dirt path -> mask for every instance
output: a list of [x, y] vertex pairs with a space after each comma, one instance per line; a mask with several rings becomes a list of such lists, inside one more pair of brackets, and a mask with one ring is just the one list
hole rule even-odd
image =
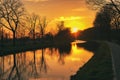
[[111, 51], [112, 58], [113, 66], [114, 73], [115, 77], [114, 80], [120, 80], [120, 46], [114, 43], [107, 42], [110, 47]]

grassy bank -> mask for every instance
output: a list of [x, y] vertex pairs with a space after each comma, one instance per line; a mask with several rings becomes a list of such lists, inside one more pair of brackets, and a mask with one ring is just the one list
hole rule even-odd
[[103, 41], [100, 46], [95, 52], [94, 56], [81, 68], [79, 70], [75, 75], [71, 76], [71, 80], [113, 80], [113, 77], [112, 64], [110, 52], [109, 46], [105, 43]]

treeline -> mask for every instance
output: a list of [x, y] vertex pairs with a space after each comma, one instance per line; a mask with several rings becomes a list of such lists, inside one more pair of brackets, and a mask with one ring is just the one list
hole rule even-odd
[[66, 49], [66, 47], [72, 45], [70, 44], [74, 39], [74, 37], [72, 36], [70, 36], [70, 29], [64, 29], [60, 31], [55, 35], [50, 34], [52, 33], [45, 34], [43, 37], [39, 38], [31, 39], [30, 37], [16, 38], [15, 40], [15, 44], [14, 46], [13, 39], [8, 39], [4, 38], [0, 40], [0, 55], [5, 55], [13, 53], [24, 52], [24, 51], [33, 50], [45, 48], [49, 47], [53, 48], [52, 47], [58, 48], [62, 48]]
[[[68, 42], [69, 44], [72, 40], [72, 37], [70, 37], [70, 30], [65, 28], [64, 23], [63, 21], [57, 23], [57, 27], [56, 32], [58, 33], [54, 34], [50, 33], [51, 32], [46, 33], [48, 23], [49, 23], [46, 17], [41, 17], [38, 15], [34, 13], [32, 14], [27, 13], [27, 12], [24, 7], [23, 3], [19, 0], [0, 0], [0, 55], [5, 55], [5, 54], [21, 52], [29, 50], [34, 50], [46, 47], [59, 46], [63, 45], [64, 42], [64, 45], [69, 45]], [[59, 44], [60, 43], [62, 44]]]
[[23, 3], [19, 0], [1, 0], [0, 3], [0, 43], [1, 47], [5, 47], [5, 45], [14, 46], [18, 46], [24, 44], [28, 45], [25, 43], [32, 43], [39, 42], [42, 46], [45, 42], [46, 44], [48, 43], [50, 44], [54, 42], [57, 44], [61, 43], [69, 43], [72, 39], [72, 37], [70, 35], [70, 30], [66, 28], [65, 29], [64, 22], [65, 21], [61, 21], [56, 24], [57, 28], [56, 30], [57, 34], [53, 34], [50, 32], [46, 33], [48, 23], [49, 23], [46, 17], [41, 17], [38, 15], [34, 13], [32, 14], [27, 13], [27, 12], [24, 7]]
[[90, 7], [91, 5], [92, 9], [97, 10], [96, 18], [95, 19], [93, 23], [93, 27], [85, 30], [81, 32], [81, 36], [80, 34], [79, 39], [89, 40], [93, 39], [92, 40], [98, 39], [96, 40], [106, 40], [115, 41], [119, 41], [120, 39], [120, 1], [118, 0], [115, 1], [111, 0], [105, 1], [107, 0], [98, 1], [100, 0], [86, 0]]
[[83, 31], [82, 30], [80, 37], [79, 35], [79, 39], [86, 40], [102, 40], [115, 41], [119, 41], [120, 39], [120, 29], [117, 30], [113, 29], [108, 30], [103, 28], [98, 27], [95, 27], [87, 29]]
[[[81, 32], [81, 35], [77, 38], [81, 39], [86, 40], [107, 40], [116, 42], [120, 44], [120, 12], [120, 0], [86, 0], [89, 5], [87, 5], [93, 8], [91, 9], [97, 10], [96, 18], [95, 19], [93, 23], [93, 27], [85, 30]], [[112, 67], [111, 56], [109, 47], [106, 43], [102, 42], [102, 43], [100, 42], [100, 44], [98, 48], [94, 51], [95, 55], [89, 60], [87, 64], [86, 64], [81, 68], [77, 72], [75, 75], [71, 76], [71, 79], [69, 80], [113, 80], [114, 77]], [[94, 43], [92, 43], [93, 46], [91, 46], [97, 48], [96, 47]], [[87, 46], [89, 45], [88, 43]], [[82, 46], [84, 46], [83, 44]], [[99, 41], [97, 42], [98, 43]]]

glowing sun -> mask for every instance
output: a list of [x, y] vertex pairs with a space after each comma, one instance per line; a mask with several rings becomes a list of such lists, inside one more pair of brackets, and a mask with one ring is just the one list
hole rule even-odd
[[78, 28], [77, 27], [73, 27], [72, 29], [71, 27], [71, 33], [75, 33], [78, 32]]

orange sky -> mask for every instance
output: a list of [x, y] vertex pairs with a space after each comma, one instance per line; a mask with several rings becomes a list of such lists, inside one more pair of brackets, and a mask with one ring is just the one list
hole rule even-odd
[[85, 5], [85, 0], [22, 0], [22, 2], [23, 2], [26, 9], [29, 13], [33, 13], [38, 14], [41, 16], [46, 16], [49, 21], [49, 23], [47, 27], [50, 28], [47, 30], [55, 30], [56, 25], [57, 21], [61, 21], [61, 20], [65, 21], [65, 26], [72, 28], [70, 27], [76, 27], [81, 30], [85, 29], [92, 26], [93, 21], [95, 16], [95, 12], [89, 9], [88, 8], [86, 4]]

